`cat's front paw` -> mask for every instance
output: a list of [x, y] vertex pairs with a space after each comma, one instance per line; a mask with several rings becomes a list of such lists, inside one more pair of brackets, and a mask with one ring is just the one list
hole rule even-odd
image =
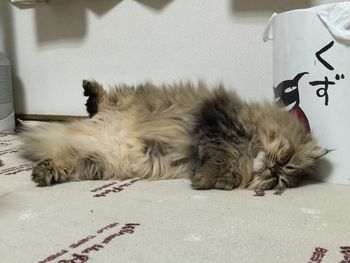
[[231, 190], [238, 187], [240, 183], [240, 182], [239, 178], [231, 173], [226, 173], [228, 174], [224, 174], [218, 177], [217, 178], [215, 183], [214, 186], [215, 189], [230, 190]]
[[53, 184], [65, 182], [67, 181], [66, 175], [67, 171], [66, 169], [63, 169], [57, 166], [51, 159], [47, 159], [38, 163], [36, 167], [34, 167], [32, 174], [32, 181], [36, 182], [38, 186], [49, 186]]
[[223, 172], [220, 173], [220, 168], [214, 170], [204, 166], [204, 167], [199, 168], [191, 179], [192, 183], [192, 187], [195, 189], [213, 189], [231, 190], [238, 187], [240, 184], [240, 177], [237, 175], [229, 171]]
[[203, 190], [213, 188], [214, 180], [210, 175], [196, 171], [194, 176], [191, 178], [192, 186], [194, 189]]

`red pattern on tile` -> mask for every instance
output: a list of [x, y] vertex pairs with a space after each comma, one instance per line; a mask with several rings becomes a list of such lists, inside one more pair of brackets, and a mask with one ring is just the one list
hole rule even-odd
[[282, 195], [282, 194], [285, 190], [283, 187], [282, 189], [278, 189], [277, 191], [272, 194], [276, 195]]
[[136, 225], [137, 226], [140, 224], [132, 224], [128, 223], [130, 224], [126, 224], [121, 230], [116, 233], [112, 234], [106, 238], [102, 241], [103, 244], [107, 244], [116, 237], [119, 236], [120, 236], [126, 233], [130, 234], [134, 233], [134, 229]]
[[120, 223], [112, 223], [103, 228], [97, 231], [98, 234], [100, 234], [107, 230], [111, 229], [119, 224]]
[[340, 260], [340, 263], [350, 263], [350, 246], [342, 246], [340, 247], [341, 251], [339, 251], [343, 254], [343, 258], [341, 262]]
[[[265, 196], [266, 192], [265, 190], [254, 190], [254, 194], [255, 192], [254, 196], [262, 197]], [[282, 195], [285, 191], [285, 189], [279, 189], [272, 194], [274, 195], [278, 195], [278, 196]]]
[[0, 151], [0, 156], [3, 155], [11, 153], [15, 153], [19, 151], [17, 148], [10, 148], [12, 149], [8, 149]]
[[265, 196], [265, 191], [263, 190], [257, 190], [253, 191], [255, 192], [254, 196], [259, 196], [260, 197]]
[[[91, 190], [91, 192], [96, 192], [103, 189], [108, 188], [105, 190], [99, 193], [94, 194], [93, 197], [105, 197], [109, 194], [111, 193], [115, 193], [123, 191], [126, 188], [130, 186], [134, 183], [140, 180], [138, 179], [133, 179], [133, 180], [125, 182], [116, 182], [105, 185]], [[110, 188], [107, 187], [109, 187], [113, 185], [117, 185]], [[119, 185], [117, 184], [122, 183]]]
[[320, 247], [315, 247], [313, 254], [310, 259], [309, 263], [321, 263], [322, 260], [325, 256], [328, 250]]
[[46, 263], [55, 259], [63, 255], [69, 251], [65, 250], [61, 250], [61, 251], [56, 253], [56, 254], [51, 255], [45, 259], [41, 261], [37, 262], [40, 263]]
[[90, 190], [90, 192], [96, 192], [105, 188], [109, 188], [108, 187], [119, 183], [121, 182], [112, 182], [114, 183], [110, 183], [94, 189]]
[[98, 251], [103, 248], [105, 248], [101, 245], [95, 244], [93, 246], [89, 247], [82, 251], [82, 253], [87, 254], [91, 252], [92, 251]]
[[25, 164], [19, 165], [7, 168], [0, 171], [0, 174], [9, 175], [14, 175], [20, 172], [27, 171], [31, 171], [32, 169], [32, 165], [31, 163], [27, 163]]
[[12, 144], [12, 142], [10, 141], [2, 141], [1, 143], [0, 141], [0, 146], [7, 146]]
[[68, 260], [59, 260], [58, 263], [83, 263], [88, 261], [89, 257], [85, 255], [81, 255], [74, 253], [73, 255], [72, 253], [73, 258]]
[[[85, 248], [77, 253], [71, 251], [71, 255], [69, 259], [62, 259], [57, 262], [60, 263], [79, 263], [88, 262], [89, 258], [88, 254], [94, 253], [99, 251], [111, 242], [111, 241], [119, 236], [126, 234], [130, 234], [134, 233], [136, 226], [141, 225], [138, 223], [127, 223], [118, 231], [103, 238], [103, 240], [99, 243], [94, 244]], [[87, 236], [89, 237], [84, 238], [73, 244], [68, 247], [71, 249], [75, 249], [79, 247], [85, 243], [93, 239], [98, 236], [92, 235]], [[60, 252], [53, 254], [38, 263], [46, 263], [55, 259], [69, 252], [69, 250], [65, 250], [61, 249]], [[96, 231], [97, 234], [99, 235], [105, 232], [105, 231], [109, 231], [120, 223], [112, 223]]]
[[76, 248], [90, 240], [96, 237], [95, 235], [93, 236], [94, 235], [89, 235], [89, 236], [78, 241], [78, 242], [73, 244], [68, 247], [72, 248]]

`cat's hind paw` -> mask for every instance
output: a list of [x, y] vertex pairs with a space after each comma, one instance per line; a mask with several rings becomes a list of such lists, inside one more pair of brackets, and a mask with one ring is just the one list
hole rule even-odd
[[84, 90], [84, 96], [90, 97], [91, 96], [97, 96], [99, 93], [100, 88], [99, 84], [95, 81], [91, 80], [83, 80], [83, 82], [82, 86]]
[[83, 80], [83, 82], [84, 96], [88, 97], [86, 104], [85, 104], [87, 112], [88, 112], [90, 117], [94, 116], [98, 111], [100, 101], [103, 96], [104, 91], [101, 85], [95, 81]]
[[51, 159], [47, 159], [38, 163], [36, 167], [34, 167], [32, 174], [32, 181], [36, 182], [38, 186], [49, 186], [53, 184], [60, 183], [68, 181], [67, 178], [66, 173], [67, 175], [67, 169], [63, 169], [57, 166]]

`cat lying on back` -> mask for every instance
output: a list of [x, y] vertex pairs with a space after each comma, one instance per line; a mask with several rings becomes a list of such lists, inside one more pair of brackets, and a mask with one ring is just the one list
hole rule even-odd
[[289, 113], [283, 111], [274, 104], [245, 103], [231, 90], [227, 90], [220, 85], [210, 90], [202, 82], [195, 86], [189, 83], [159, 86], [147, 83], [134, 87], [122, 85], [108, 92], [96, 81], [83, 81], [84, 95], [88, 97], [86, 106], [91, 118], [64, 123], [50, 123], [29, 129], [21, 133], [22, 148], [26, 156], [38, 162], [32, 173], [32, 180], [40, 186], [48, 186], [53, 184], [71, 181], [89, 180], [124, 179], [130, 178], [157, 179], [190, 178], [195, 189], [208, 189], [213, 188], [230, 190], [234, 188], [263, 189], [294, 187], [304, 178], [313, 172], [315, 160], [327, 153], [325, 149], [318, 147], [312, 134], [306, 132], [301, 123]]

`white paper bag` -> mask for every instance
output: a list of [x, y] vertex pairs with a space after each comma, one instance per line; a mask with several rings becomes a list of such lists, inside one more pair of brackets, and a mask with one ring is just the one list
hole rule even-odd
[[310, 128], [317, 138], [321, 146], [335, 150], [327, 154], [318, 164], [315, 179], [336, 183], [350, 184], [350, 29], [350, 2], [324, 5], [312, 8], [296, 10], [272, 15], [264, 34], [264, 41], [273, 40], [273, 83], [276, 100], [283, 104], [286, 110], [292, 111], [303, 123], [306, 129]]

